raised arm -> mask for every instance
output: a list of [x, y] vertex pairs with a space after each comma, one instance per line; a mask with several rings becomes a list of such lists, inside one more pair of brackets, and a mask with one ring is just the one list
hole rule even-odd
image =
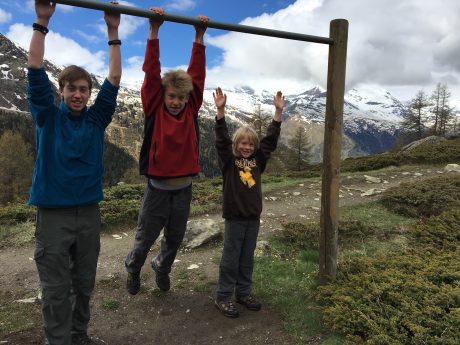
[[163, 8], [155, 7], [153, 7], [149, 9], [159, 15], [157, 19], [149, 18], [149, 37], [148, 35], [149, 40], [156, 39], [158, 39], [158, 36], [159, 28], [162, 24], [164, 21], [164, 17], [163, 19], [164, 12]]
[[195, 37], [193, 45], [192, 52], [187, 72], [192, 78], [193, 86], [193, 90], [190, 95], [189, 99], [189, 103], [194, 111], [197, 113], [202, 104], [206, 72], [206, 61], [204, 41], [204, 34], [207, 27], [208, 17], [204, 16], [199, 16], [200, 24], [195, 25]]
[[150, 10], [158, 14], [160, 18], [154, 19], [149, 17], [149, 31], [143, 67], [142, 68], [145, 74], [143, 84], [141, 88], [141, 97], [143, 106], [144, 116], [149, 117], [161, 100], [162, 94], [161, 72], [158, 35], [159, 29], [163, 22], [163, 17], [164, 12], [162, 8], [151, 7]]
[[50, 19], [54, 13], [56, 7], [56, 3], [52, 3], [48, 0], [35, 0], [35, 5], [36, 19], [34, 24], [34, 28], [29, 48], [28, 63], [28, 67], [33, 68], [40, 68], [43, 66], [43, 62], [45, 45], [45, 36], [48, 31], [48, 25]]
[[194, 42], [204, 45], [204, 34], [207, 28], [207, 23], [209, 19], [207, 16], [201, 15], [197, 18], [200, 19], [201, 23], [194, 26], [195, 28], [195, 37]]
[[[120, 13], [113, 13], [105, 12], [104, 17], [107, 27], [107, 31], [109, 43], [109, 70], [107, 78], [111, 84], [115, 86], [119, 86], [121, 78], [122, 73], [121, 54], [121, 41], [119, 41], [118, 33], [118, 29], [120, 22]], [[113, 4], [118, 4], [118, 2], [110, 2]]]
[[218, 86], [213, 94], [214, 101], [217, 111], [216, 119], [219, 120], [225, 117], [225, 109], [227, 98], [226, 94], [223, 93], [220, 87], [219, 88]]
[[282, 120], [281, 115], [284, 108], [284, 97], [281, 91], [278, 91], [274, 97], [275, 112], [274, 116], [274, 120], [278, 122], [281, 122]]

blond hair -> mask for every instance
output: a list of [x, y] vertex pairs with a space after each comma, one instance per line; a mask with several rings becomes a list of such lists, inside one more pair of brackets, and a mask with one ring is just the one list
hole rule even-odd
[[88, 82], [89, 92], [92, 88], [92, 79], [90, 74], [84, 69], [78, 66], [74, 65], [70, 65], [62, 70], [59, 74], [58, 79], [58, 83], [60, 91], [63, 90], [67, 81], [69, 84], [78, 80], [83, 79]]
[[235, 156], [239, 156], [238, 152], [237, 151], [237, 147], [238, 145], [242, 140], [247, 138], [254, 146], [254, 150], [256, 151], [259, 147], [259, 139], [257, 133], [252, 127], [247, 126], [243, 126], [239, 128], [238, 128], [233, 135], [232, 140], [232, 151]]
[[165, 73], [162, 79], [162, 85], [165, 89], [169, 87], [174, 87], [179, 94], [188, 95], [193, 89], [193, 85], [191, 76], [185, 71], [178, 69], [180, 70], [172, 70]]

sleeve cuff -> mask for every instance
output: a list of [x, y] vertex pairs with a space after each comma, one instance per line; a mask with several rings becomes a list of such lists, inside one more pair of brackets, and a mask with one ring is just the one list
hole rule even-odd
[[279, 122], [275, 120], [272, 120], [272, 125], [278, 128], [282, 127], [281, 126], [281, 121]]
[[38, 68], [34, 68], [28, 67], [28, 77], [29, 81], [34, 82], [35, 82], [43, 80], [44, 76], [46, 79], [47, 77], [46, 71], [44, 67]]
[[101, 87], [102, 88], [106, 89], [111, 92], [116, 93], [118, 93], [119, 87], [120, 86], [116, 86], [110, 83], [110, 81], [106, 78], [103, 83]]

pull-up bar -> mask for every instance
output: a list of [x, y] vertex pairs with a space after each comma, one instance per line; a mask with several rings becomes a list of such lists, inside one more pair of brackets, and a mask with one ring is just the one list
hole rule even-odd
[[[238, 32], [266, 36], [302, 41], [332, 45], [335, 42], [330, 38], [282, 31], [236, 24], [225, 23], [209, 20], [206, 27], [212, 28]], [[117, 5], [106, 2], [91, 0], [53, 0], [53, 2], [68, 5], [98, 10], [109, 11], [136, 16], [156, 19], [160, 19], [160, 15], [152, 11], [124, 5], [118, 4]], [[203, 25], [199, 19], [191, 17], [168, 14], [163, 15], [164, 20], [167, 21], [185, 24], [198, 25]]]

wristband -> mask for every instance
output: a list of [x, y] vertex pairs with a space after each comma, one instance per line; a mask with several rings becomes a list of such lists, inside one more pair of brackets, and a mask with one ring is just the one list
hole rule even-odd
[[108, 45], [110, 46], [111, 45], [120, 45], [122, 44], [121, 40], [117, 39], [116, 40], [112, 40], [108, 41]]
[[33, 25], [32, 26], [34, 31], [38, 31], [45, 35], [49, 32], [49, 29], [46, 27], [37, 23], [33, 23]]

